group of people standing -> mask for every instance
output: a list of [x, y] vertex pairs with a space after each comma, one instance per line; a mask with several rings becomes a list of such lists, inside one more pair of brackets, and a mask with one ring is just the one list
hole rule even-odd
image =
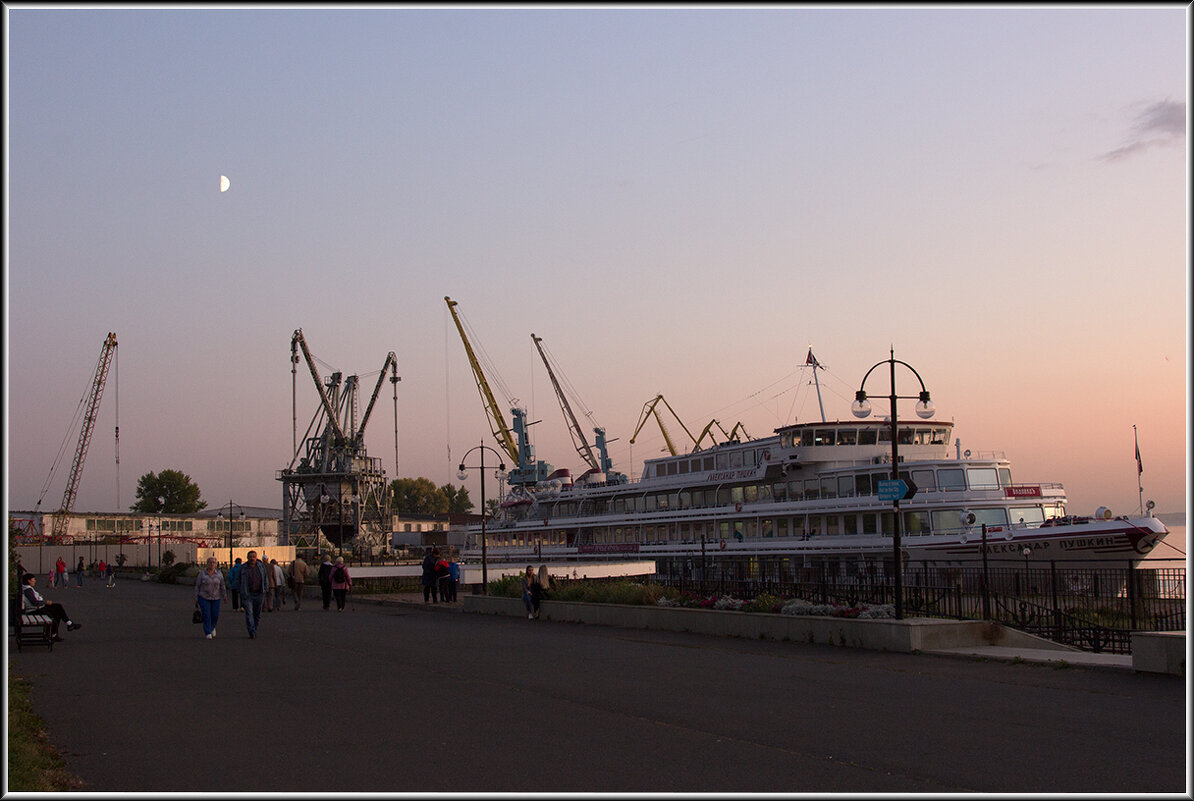
[[[273, 558], [268, 563], [258, 558], [256, 551], [249, 551], [245, 561], [236, 558], [226, 577], [218, 570], [216, 557], [208, 557], [206, 568], [197, 575], [195, 585], [195, 603], [201, 614], [205, 638], [214, 639], [222, 602], [231, 598], [233, 610], [243, 609], [249, 638], [255, 640], [262, 612], [283, 609], [286, 598], [285, 590], [289, 588], [295, 612], [301, 609], [304, 588], [310, 573], [310, 568], [301, 557], [296, 557], [286, 572]], [[318, 580], [323, 591], [323, 608], [328, 611], [333, 595], [336, 599], [338, 611], [343, 611], [347, 594], [353, 583], [341, 556], [333, 564], [330, 555], [325, 555], [318, 574]]]
[[424, 603], [456, 602], [459, 579], [459, 565], [450, 553], [447, 559], [443, 557], [438, 547], [428, 547], [422, 562], [422, 579]]

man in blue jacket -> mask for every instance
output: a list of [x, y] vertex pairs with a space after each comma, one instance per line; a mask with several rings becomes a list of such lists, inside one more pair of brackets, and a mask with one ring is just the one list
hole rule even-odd
[[250, 550], [247, 555], [247, 560], [241, 567], [238, 584], [240, 600], [245, 612], [247, 630], [250, 640], [255, 637], [263, 606], [265, 595], [269, 587], [265, 564], [257, 559], [257, 552]]

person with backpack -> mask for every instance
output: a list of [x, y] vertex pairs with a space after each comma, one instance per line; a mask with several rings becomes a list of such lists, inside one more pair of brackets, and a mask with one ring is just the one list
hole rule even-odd
[[330, 554], [325, 553], [318, 574], [318, 580], [322, 594], [322, 603], [324, 611], [329, 611], [332, 594], [331, 577], [333, 566], [330, 560]]
[[352, 587], [351, 577], [342, 557], [337, 557], [335, 565], [331, 572], [331, 588], [335, 598], [338, 612], [344, 611], [345, 604], [347, 593]]

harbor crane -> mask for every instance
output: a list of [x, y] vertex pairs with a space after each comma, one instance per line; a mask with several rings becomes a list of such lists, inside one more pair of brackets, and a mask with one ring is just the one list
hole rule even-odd
[[[99, 406], [104, 390], [108, 373], [118, 345], [115, 332], [109, 332], [102, 346], [101, 353], [94, 372], [90, 388], [84, 400], [86, 404], [71, 470], [59, 509], [54, 513], [50, 541], [59, 543], [65, 540], [69, 522], [69, 518], [76, 496], [86, 456], [94, 429]], [[116, 432], [117, 450], [119, 441], [119, 428], [117, 424]], [[39, 498], [38, 507], [42, 504]]]
[[608, 456], [606, 434], [604, 427], [594, 427], [594, 431], [597, 454], [589, 443], [556, 376], [543, 346], [541, 338], [532, 333], [531, 337], [544, 364], [568, 426], [571, 437], [578, 454], [589, 466], [588, 475], [601, 474], [607, 483], [625, 483], [626, 475], [612, 470], [612, 462]]
[[342, 547], [349, 539], [367, 548], [386, 545], [385, 538], [390, 526], [387, 484], [381, 459], [368, 457], [364, 443], [364, 434], [380, 391], [387, 377], [395, 386], [395, 420], [396, 410], [397, 361], [394, 352], [388, 352], [363, 416], [358, 420], [360, 380], [358, 375], [345, 376], [337, 370], [325, 381], [321, 376], [301, 330], [293, 332], [291, 343], [292, 386], [295, 382], [300, 351], [319, 394], [319, 406], [304, 436], [302, 448], [296, 447], [290, 464], [276, 476], [283, 484], [283, 531], [289, 542], [300, 548], [317, 548], [320, 532], [332, 543]]
[[718, 445], [712, 433], [712, 428], [715, 424], [725, 438], [725, 442], [736, 442], [741, 441], [738, 432], [741, 431], [743, 436], [749, 439], [749, 435], [740, 421], [728, 433], [717, 419], [712, 419], [705, 427], [697, 438], [694, 447], [694, 451], [701, 451], [701, 444], [708, 435], [713, 445]]
[[654, 398], [645, 403], [633, 436], [629, 440], [630, 444], [634, 444], [639, 433], [649, 417], [654, 416], [663, 435], [666, 446], [672, 456], [677, 456], [678, 452], [661, 417], [657, 407], [661, 401], [672, 416], [696, 446], [697, 441], [661, 393]]
[[535, 460], [533, 447], [529, 442], [528, 426], [525, 409], [511, 403], [512, 427], [508, 426], [486, 378], [456, 308], [457, 302], [445, 295], [445, 301], [460, 336], [495, 439], [501, 448], [516, 466], [509, 471], [508, 480], [511, 487], [525, 488], [545, 481], [554, 469], [549, 463]]

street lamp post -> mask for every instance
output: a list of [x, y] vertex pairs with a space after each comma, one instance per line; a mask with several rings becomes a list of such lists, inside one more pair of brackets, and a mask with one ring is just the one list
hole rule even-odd
[[[871, 405], [864, 390], [867, 379], [876, 368], [883, 364], [889, 364], [890, 388], [889, 400], [891, 410], [892, 480], [899, 481], [898, 422], [897, 399], [918, 399], [915, 409], [917, 415], [925, 420], [933, 416], [935, 409], [924, 383], [917, 371], [905, 362], [894, 359], [894, 349], [891, 348], [889, 359], [874, 364], [864, 376], [852, 407], [852, 412], [856, 417], [863, 418], [871, 414]], [[903, 619], [903, 590], [902, 571], [903, 567], [901, 551], [902, 523], [900, 508], [900, 498], [896, 497], [893, 501], [894, 526], [893, 531], [895, 614], [896, 619]], [[918, 396], [900, 396], [896, 394], [895, 367], [897, 363], [905, 366], [915, 375], [922, 388]]]
[[480, 473], [481, 511], [482, 579], [482, 594], [487, 594], [488, 583], [487, 574], [486, 506], [484, 453], [487, 450], [499, 457], [498, 471], [504, 471], [505, 467], [500, 458], [500, 454], [492, 448], [486, 446], [482, 443], [466, 452], [459, 465], [458, 478], [463, 482], [467, 477], [467, 468], [464, 462], [474, 450], [480, 450], [480, 462], [478, 468]]
[[[231, 569], [233, 562], [233, 506], [240, 508], [239, 519], [242, 523], [245, 519], [244, 508], [230, 500], [229, 502], [228, 531], [229, 567]], [[221, 509], [217, 515], [218, 524], [222, 524], [224, 517]]]

